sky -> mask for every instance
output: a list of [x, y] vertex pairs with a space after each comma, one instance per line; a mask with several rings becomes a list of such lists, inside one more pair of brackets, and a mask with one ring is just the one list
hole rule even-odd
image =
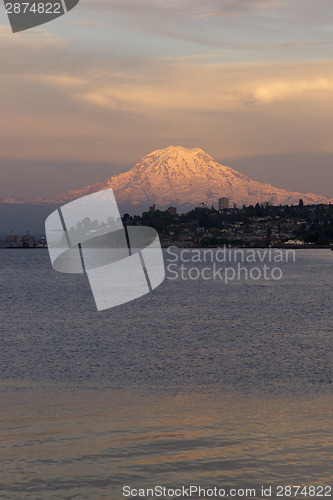
[[40, 27], [13, 34], [2, 4], [0, 12], [0, 198], [53, 198], [72, 189], [78, 189], [129, 169], [144, 155], [167, 146], [200, 147], [216, 160], [260, 181], [293, 191], [312, 192], [333, 198], [333, 184], [333, 12], [331, 0], [183, 0], [80, 0], [79, 4], [66, 15]]

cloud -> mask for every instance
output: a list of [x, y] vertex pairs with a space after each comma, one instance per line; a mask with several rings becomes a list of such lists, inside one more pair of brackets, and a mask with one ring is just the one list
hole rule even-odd
[[276, 81], [268, 81], [266, 84], [256, 87], [252, 93], [253, 101], [259, 104], [263, 104], [275, 102], [281, 102], [310, 99], [319, 99], [324, 92], [327, 98], [327, 93], [332, 94], [333, 90], [333, 72], [327, 77], [316, 77], [308, 78], [280, 79]]
[[220, 112], [234, 110], [238, 111], [251, 106], [264, 106], [276, 103], [284, 103], [332, 98], [333, 86], [333, 64], [329, 62], [264, 64], [260, 63], [227, 65], [207, 62], [204, 65], [187, 61], [173, 61], [167, 60], [146, 64], [139, 76], [128, 69], [124, 71], [108, 71], [95, 69], [75, 76], [61, 74], [55, 75], [36, 75], [37, 80], [45, 84], [60, 88], [69, 93], [71, 98], [105, 109], [141, 113], [145, 115], [152, 115], [172, 110], [198, 112]]
[[161, 11], [168, 12], [188, 13], [201, 16], [220, 15], [237, 15], [240, 13], [246, 13], [254, 11], [281, 8], [285, 3], [277, 0], [192, 0], [138, 0], [134, 2], [131, 0], [110, 0], [106, 2], [103, 0], [87, 0], [84, 5], [86, 8], [90, 8], [106, 10], [127, 12], [131, 10], [136, 13], [156, 13]]
[[[44, 82], [45, 84], [49, 84], [55, 87], [62, 87], [69, 88], [78, 87], [84, 85], [86, 81], [83, 77], [80, 78], [72, 75], [66, 74], [52, 74], [54, 75], [46, 74], [40, 75], [30, 75], [30, 78], [35, 81], [39, 79], [39, 82]], [[29, 78], [29, 75], [26, 77]]]
[[250, 49], [265, 49], [278, 48], [282, 48], [305, 47], [328, 46], [333, 45], [333, 41], [299, 41], [295, 42], [290, 42], [272, 43], [256, 44], [244, 45], [243, 48]]
[[70, 24], [73, 26], [98, 26], [102, 23], [91, 21], [92, 22], [86, 21], [88, 22], [74, 22]]
[[13, 35], [11, 28], [8, 26], [0, 25], [0, 34], [1, 46], [10, 48], [11, 51], [23, 49], [29, 50], [44, 51], [50, 49], [56, 49], [63, 48], [67, 45], [65, 39], [45, 29], [41, 29], [35, 28], [35, 29], [22, 32], [18, 35]]
[[278, 9], [282, 7], [283, 3], [279, 1], [271, 0], [262, 1], [260, 0], [229, 0], [222, 2], [216, 0], [212, 0], [207, 2], [201, 1], [197, 3], [197, 11], [196, 9], [197, 16], [202, 18], [207, 17], [227, 17], [255, 13], [258, 11]]
[[[217, 158], [301, 151], [332, 151], [331, 131], [333, 127], [333, 64], [330, 58], [332, 40], [328, 25], [333, 15], [330, 2], [318, 0], [320, 6], [308, 0], [278, 2], [259, 0], [86, 0], [61, 20], [14, 36], [8, 26], [0, 26], [2, 76], [0, 84], [3, 98], [0, 119], [0, 158], [20, 162], [51, 164], [88, 163], [94, 166], [99, 162], [130, 166], [142, 156], [155, 149], [174, 144], [182, 144], [186, 147], [201, 147]], [[67, 172], [74, 182], [75, 173]]]
[[[218, 17], [243, 16], [253, 23], [251, 14], [280, 8], [281, 2], [273, 0], [155, 0], [111, 0], [107, 2], [103, 0], [97, 0], [91, 1], [87, 0], [81, 7], [85, 9], [86, 15], [90, 12], [95, 17], [97, 12], [103, 15], [103, 21], [108, 20], [113, 22], [116, 26], [131, 30], [135, 33], [140, 32], [159, 35], [161, 37], [178, 39], [193, 43], [221, 47], [221, 42], [225, 41], [223, 34], [223, 26], [212, 28], [212, 23], [216, 22], [213, 18]], [[256, 18], [255, 23], [260, 22]]]
[[[189, 147], [202, 147], [218, 158], [259, 154], [271, 154], [294, 151], [332, 151], [331, 136], [333, 109], [333, 63], [329, 61], [294, 63], [252, 63], [224, 64], [213, 62], [207, 54], [204, 63], [195, 59], [173, 59], [139, 60], [139, 70], [129, 62], [111, 60], [107, 66], [104, 61], [96, 61], [94, 66], [78, 66], [72, 70], [34, 73], [28, 72], [18, 81], [7, 80], [6, 94], [11, 104], [3, 107], [0, 126], [6, 132], [0, 140], [2, 155], [8, 158], [35, 158], [42, 162], [47, 158], [61, 161], [106, 162], [110, 159], [118, 164], [130, 164], [151, 150], [177, 143]], [[21, 98], [18, 93], [23, 86], [25, 91]], [[15, 146], [19, 140], [21, 145], [19, 149]], [[16, 105], [12, 107], [16, 95]]]

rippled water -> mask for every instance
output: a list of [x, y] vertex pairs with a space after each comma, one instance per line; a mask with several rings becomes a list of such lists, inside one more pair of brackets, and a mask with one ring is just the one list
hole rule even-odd
[[256, 498], [260, 498], [261, 485], [314, 484], [332, 484], [333, 429], [332, 418], [332, 267], [333, 251], [297, 251], [296, 262], [283, 264], [283, 278], [278, 281], [235, 281], [226, 285], [220, 281], [167, 280], [150, 295], [107, 311], [97, 313], [85, 276], [61, 275], [51, 269], [46, 250], [0, 250], [1, 328], [0, 348], [1, 402], [0, 448], [0, 499], [121, 499], [124, 484], [136, 488], [190, 485], [232, 488], [256, 487]]

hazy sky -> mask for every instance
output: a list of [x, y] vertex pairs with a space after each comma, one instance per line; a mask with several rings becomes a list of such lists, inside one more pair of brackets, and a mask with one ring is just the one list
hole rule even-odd
[[125, 0], [82, 0], [71, 12], [42, 27], [12, 34], [1, 2], [0, 22], [1, 105], [0, 122], [0, 197], [50, 197], [98, 181], [130, 168], [143, 156], [154, 150], [172, 145], [200, 147], [217, 160], [261, 181], [269, 182], [279, 187], [333, 197], [333, 17], [332, 0]]

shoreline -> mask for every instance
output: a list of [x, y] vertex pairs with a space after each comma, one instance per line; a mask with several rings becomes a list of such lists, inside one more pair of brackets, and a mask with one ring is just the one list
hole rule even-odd
[[[304, 245], [291, 245], [257, 246], [236, 246], [228, 246], [225, 248], [232, 249], [279, 249], [283, 250], [284, 249], [305, 250], [309, 249], [316, 250], [322, 249], [333, 250], [333, 246], [326, 246]], [[219, 246], [207, 246], [203, 247], [187, 246], [178, 246], [175, 242], [171, 245], [166, 246], [162, 245], [162, 249], [170, 248], [171, 247], [175, 247], [178, 249], [209, 249], [219, 249], [224, 248]], [[48, 247], [0, 247], [0, 250], [33, 250], [48, 249]]]

